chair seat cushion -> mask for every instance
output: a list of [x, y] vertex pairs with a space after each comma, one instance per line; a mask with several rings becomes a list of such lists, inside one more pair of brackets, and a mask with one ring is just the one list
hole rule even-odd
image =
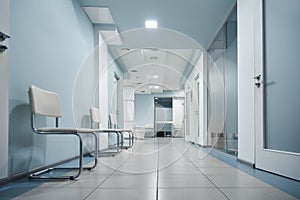
[[50, 127], [41, 127], [43, 128], [38, 128], [37, 130], [38, 132], [47, 133], [67, 134], [70, 133], [68, 134], [77, 133], [93, 133], [94, 131], [93, 129], [81, 128], [76, 129], [72, 128], [62, 128], [58, 127], [60, 128]]
[[119, 129], [93, 129], [94, 132], [101, 132], [105, 133], [114, 132], [121, 132], [121, 130]]

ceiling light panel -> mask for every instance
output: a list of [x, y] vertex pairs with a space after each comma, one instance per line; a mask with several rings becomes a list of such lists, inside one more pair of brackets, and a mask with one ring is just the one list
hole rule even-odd
[[153, 63], [166, 64], [166, 52], [165, 50], [155, 49], [142, 49], [142, 54], [144, 58], [144, 61], [148, 63]]
[[115, 24], [115, 23], [112, 16], [109, 8], [105, 7], [83, 7], [83, 8], [87, 14], [90, 19], [92, 23], [97, 24]]
[[151, 29], [159, 27], [158, 26], [158, 24], [156, 20], [146, 20], [145, 23], [145, 27]]

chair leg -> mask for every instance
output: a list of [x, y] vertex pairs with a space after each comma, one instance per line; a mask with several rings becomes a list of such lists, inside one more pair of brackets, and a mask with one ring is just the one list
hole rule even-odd
[[70, 178], [71, 180], [75, 180], [74, 179], [79, 177], [83, 169], [83, 146], [81, 136], [78, 134], [74, 134], [76, 135], [77, 135], [77, 136], [79, 140], [79, 149], [80, 153], [79, 158], [79, 168], [78, 173], [77, 175]]
[[131, 131], [128, 132], [129, 136], [129, 147], [132, 147], [133, 145], [133, 135]]
[[[114, 152], [101, 152], [99, 149], [98, 153], [98, 156], [106, 156], [104, 157], [109, 156], [114, 156], [118, 153], [121, 152], [120, 143], [119, 133], [118, 132], [114, 132], [110, 131], [112, 132], [102, 132], [104, 133], [111, 133], [116, 134], [117, 140], [116, 147], [116, 151]], [[101, 133], [101, 132], [97, 132], [100, 133]]]
[[98, 138], [96, 134], [94, 133], [90, 133], [94, 136], [95, 140], [95, 144], [94, 157], [94, 165], [90, 167], [86, 167], [82, 169], [85, 169], [91, 170], [96, 167], [98, 160]]
[[121, 139], [120, 143], [121, 145], [121, 149], [125, 148], [124, 147], [124, 136], [122, 132], [119, 132]]
[[131, 148], [133, 145], [133, 140], [134, 140], [132, 131], [127, 131], [128, 135], [129, 135], [128, 140], [128, 145], [126, 146], [122, 146], [126, 149]]
[[[34, 173], [30, 174], [29, 177], [30, 179], [37, 180], [58, 180], [67, 179], [74, 180], [79, 177], [83, 169], [83, 155], [82, 140], [80, 135], [76, 133], [75, 133], [71, 135], [73, 135], [77, 136], [79, 141], [79, 167], [69, 168], [51, 168]], [[53, 171], [56, 169], [78, 169], [78, 171], [76, 175], [68, 176], [46, 176], [42, 175], [42, 174]]]

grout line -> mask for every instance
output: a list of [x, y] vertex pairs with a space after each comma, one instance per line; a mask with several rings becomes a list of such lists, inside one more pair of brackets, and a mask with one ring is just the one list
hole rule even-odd
[[195, 165], [193, 161], [192, 161], [185, 155], [184, 155], [194, 166], [195, 167], [196, 167], [199, 172], [204, 176], [214, 185], [216, 189], [222, 193], [228, 200], [230, 200], [230, 199], [217, 185], [211, 180], [210, 179], [207, 175], [202, 172], [197, 166], [198, 165]]
[[217, 186], [214, 182], [209, 179], [209, 177], [200, 170], [197, 165], [195, 165], [193, 161], [187, 156], [186, 155], [186, 151], [184, 154], [184, 157], [190, 161], [194, 167], [196, 167], [199, 172], [204, 176], [214, 185], [216, 189], [222, 193], [228, 200], [230, 200], [230, 198]]
[[[127, 158], [122, 164], [123, 165], [119, 166], [116, 170], [115, 168], [114, 171], [110, 172], [112, 173], [107, 176], [109, 177], [107, 177], [99, 184], [83, 199], [85, 200], [92, 195], [95, 191], [99, 189], [101, 185], [105, 183], [109, 178], [115, 174], [118, 170], [119, 169], [132, 157], [133, 157], [134, 154], [133, 154]], [[145, 145], [145, 143], [141, 145], [134, 153], [138, 151], [140, 149]], [[115, 158], [117, 157], [112, 157]], [[120, 153], [122, 153], [121, 151]]]

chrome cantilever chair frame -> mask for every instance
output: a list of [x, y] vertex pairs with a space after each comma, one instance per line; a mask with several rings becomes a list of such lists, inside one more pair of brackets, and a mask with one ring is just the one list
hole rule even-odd
[[[118, 126], [116, 116], [115, 114], [110, 114], [109, 117], [111, 128], [115, 128], [113, 129], [120, 131], [118, 132], [122, 133], [123, 140], [127, 140], [129, 141], [128, 143], [130, 144], [126, 145], [123, 144], [123, 148], [127, 149], [133, 146], [134, 140], [133, 131], [128, 129], [119, 129]], [[124, 137], [124, 133], [128, 133], [129, 137]]]
[[[95, 133], [113, 133], [115, 134], [117, 138], [117, 144], [116, 142], [117, 149], [116, 147], [116, 152], [101, 152], [99, 149], [98, 154], [99, 155], [106, 155], [113, 156], [117, 153], [121, 152], [123, 148], [123, 136], [119, 130], [115, 129], [102, 129], [100, 128], [101, 120], [100, 115], [100, 111], [98, 108], [92, 107], [90, 108], [91, 126], [91, 127]], [[98, 124], [99, 127], [98, 128], [94, 128], [94, 124]]]
[[[75, 136], [78, 138], [79, 146], [79, 166], [70, 168], [59, 168], [61, 167], [53, 168], [49, 168], [45, 170], [41, 170], [36, 172], [29, 175], [29, 178], [34, 179], [68, 179], [73, 180], [79, 177], [83, 169], [87, 169], [90, 170], [96, 167], [97, 163], [98, 145], [98, 140], [97, 136], [92, 129], [62, 128], [58, 128], [59, 124], [59, 118], [61, 117], [60, 108], [60, 102], [59, 95], [55, 93], [49, 91], [43, 90], [37, 87], [32, 85], [29, 89], [28, 93], [31, 107], [31, 126], [34, 132], [40, 135], [64, 135]], [[94, 136], [95, 140], [94, 164], [90, 167], [83, 167], [83, 143], [80, 134], [90, 134]], [[35, 115], [40, 115], [48, 117], [55, 117], [55, 127], [37, 128], [35, 125]], [[49, 172], [56, 169], [78, 169], [77, 174], [69, 176], [46, 176], [41, 174]], [[49, 101], [54, 99], [54, 102], [41, 103], [40, 97], [44, 95], [44, 94], [51, 98], [47, 99]], [[36, 104], [41, 104], [46, 107], [41, 108]], [[58, 106], [58, 108], [55, 107], [54, 111], [50, 111], [54, 106]], [[51, 107], [47, 108], [47, 103], [49, 103]], [[46, 108], [46, 111], [41, 111]], [[32, 93], [38, 93], [35, 95]]]

